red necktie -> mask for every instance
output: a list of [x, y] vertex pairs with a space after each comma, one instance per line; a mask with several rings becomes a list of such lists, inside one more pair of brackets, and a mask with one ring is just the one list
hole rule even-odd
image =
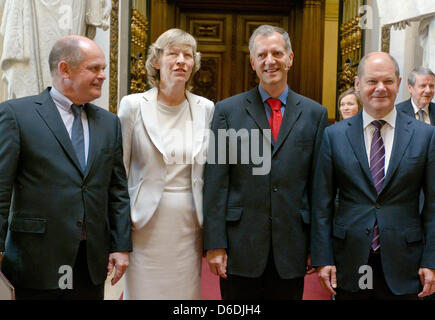
[[275, 141], [277, 140], [278, 134], [282, 120], [281, 105], [281, 101], [278, 99], [272, 98], [268, 98], [266, 101], [271, 108], [272, 112], [269, 122], [271, 130], [273, 136]]

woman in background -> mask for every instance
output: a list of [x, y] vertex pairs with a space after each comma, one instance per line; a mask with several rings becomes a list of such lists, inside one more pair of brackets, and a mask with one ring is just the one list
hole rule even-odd
[[202, 200], [203, 172], [208, 141], [207, 130], [210, 126], [214, 109], [213, 101], [190, 93], [193, 76], [200, 66], [200, 56], [195, 39], [189, 34], [179, 29], [170, 29], [162, 34], [150, 47], [146, 63], [148, 82], [152, 89], [144, 93], [128, 95], [122, 99], [118, 113], [122, 127], [124, 158], [128, 181], [131, 206], [133, 250], [130, 254], [130, 262], [125, 281], [124, 299], [201, 299], [202, 221]]
[[353, 87], [352, 87], [343, 92], [339, 97], [338, 102], [340, 114], [340, 120], [346, 119], [354, 116], [359, 113], [362, 109], [362, 104], [360, 99], [357, 93]]

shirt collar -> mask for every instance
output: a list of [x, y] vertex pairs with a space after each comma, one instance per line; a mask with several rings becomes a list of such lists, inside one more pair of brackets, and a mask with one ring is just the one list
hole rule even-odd
[[366, 129], [367, 126], [371, 124], [372, 121], [377, 120], [383, 120], [387, 122], [392, 128], [395, 128], [395, 126], [397, 114], [396, 108], [392, 108], [391, 112], [384, 117], [380, 119], [376, 119], [374, 118], [365, 111], [365, 109], [364, 108], [362, 112], [363, 124], [363, 129]]
[[72, 111], [71, 110], [71, 105], [74, 103], [70, 100], [59, 91], [53, 86], [50, 91], [50, 94], [53, 100], [57, 106], [68, 112]]
[[429, 115], [429, 104], [428, 104], [421, 109], [416, 105], [412, 99], [412, 98], [410, 99], [414, 110], [414, 114], [418, 114], [416, 113], [420, 110], [424, 110], [427, 115]]
[[[288, 92], [289, 94], [289, 88], [287, 84], [286, 87], [286, 88], [278, 98], [281, 102], [283, 107], [284, 106], [285, 106], [287, 102]], [[260, 84], [258, 87], [258, 89], [263, 103], [266, 103], [266, 100], [271, 97], [262, 87]]]

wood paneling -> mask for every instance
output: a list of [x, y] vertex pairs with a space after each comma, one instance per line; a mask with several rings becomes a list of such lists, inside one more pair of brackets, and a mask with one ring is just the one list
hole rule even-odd
[[198, 49], [202, 54], [202, 68], [195, 78], [195, 82], [200, 85], [196, 92], [211, 98], [215, 101], [245, 91], [254, 86], [258, 81], [255, 74], [250, 66], [249, 57], [248, 40], [253, 30], [259, 25], [264, 23], [278, 25], [288, 30], [295, 56], [293, 65], [289, 72], [289, 84], [292, 89], [317, 101], [322, 102], [323, 45], [324, 33], [324, 15], [325, 5], [323, 0], [216, 0], [151, 0], [151, 40], [153, 41], [163, 32], [172, 27], [179, 27], [194, 35], [198, 42]]
[[188, 32], [194, 36], [198, 44], [198, 51], [202, 54], [201, 63], [201, 68], [195, 76], [194, 81], [195, 93], [200, 94], [216, 102], [231, 95], [231, 81], [228, 80], [231, 73], [232, 45], [232, 14], [215, 14], [188, 12], [182, 12], [180, 15], [180, 28]]

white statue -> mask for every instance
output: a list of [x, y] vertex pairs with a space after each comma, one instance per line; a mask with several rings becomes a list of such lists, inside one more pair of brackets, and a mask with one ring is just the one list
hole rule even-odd
[[48, 62], [49, 52], [56, 41], [63, 36], [74, 34], [85, 35], [93, 39], [97, 27], [106, 30], [109, 26], [111, 6], [110, 0], [25, 0], [21, 1], [11, 0], [0, 0], [0, 5], [3, 9], [2, 23], [0, 27], [0, 32], [4, 38], [3, 43], [2, 55], [0, 59], [0, 68], [3, 73], [3, 79], [6, 83], [8, 88], [8, 98], [17, 98], [34, 94], [38, 94], [52, 83]]
[[431, 16], [424, 19], [420, 22], [419, 29], [419, 35], [420, 43], [423, 48], [423, 54], [422, 65], [431, 69], [431, 70], [435, 70], [435, 16]]

